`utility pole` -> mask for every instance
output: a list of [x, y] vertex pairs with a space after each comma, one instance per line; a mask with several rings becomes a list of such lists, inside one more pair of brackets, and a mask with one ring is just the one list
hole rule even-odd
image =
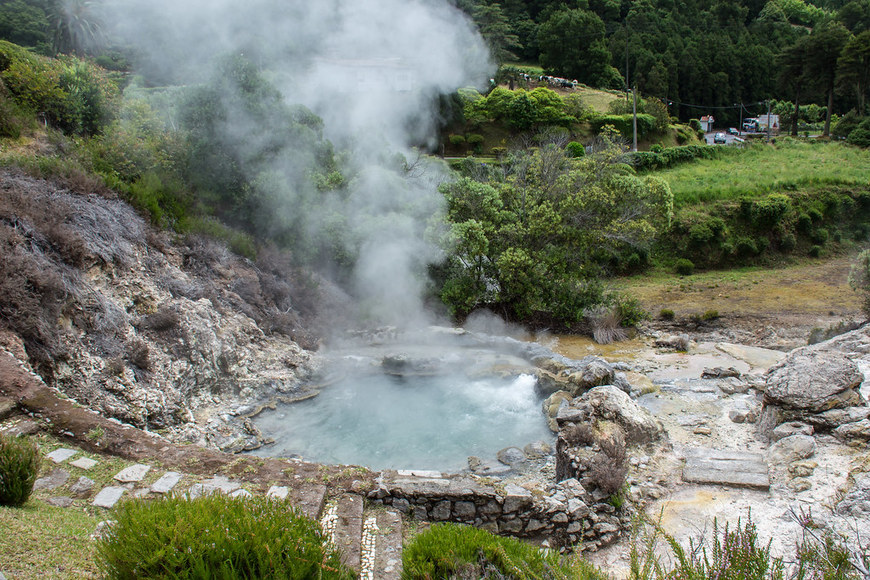
[[633, 142], [632, 151], [635, 152], [637, 151], [637, 89], [636, 82], [634, 88], [632, 92], [633, 96]]
[[740, 106], [740, 123], [738, 127], [738, 135], [742, 134], [743, 128], [743, 121], [742, 123], [743, 115], [743, 105], [741, 101]]
[[767, 142], [770, 143], [771, 139], [771, 104], [769, 99], [767, 102]]

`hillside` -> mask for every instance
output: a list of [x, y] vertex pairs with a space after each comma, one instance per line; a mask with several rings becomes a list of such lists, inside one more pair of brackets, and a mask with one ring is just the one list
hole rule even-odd
[[[11, 348], [19, 336], [27, 353], [18, 353], [53, 387], [104, 416], [160, 433], [171, 440], [236, 452], [260, 445], [260, 436], [243, 418], [253, 403], [298, 395], [301, 383], [318, 368], [316, 332], [321, 303], [330, 296], [330, 286], [295, 271], [276, 253], [265, 253], [256, 264], [237, 256], [212, 240], [195, 236], [176, 238], [152, 228], [126, 203], [81, 187], [79, 192], [11, 170], [2, 170], [0, 208], [0, 271], [2, 275], [0, 306], [5, 348]], [[332, 315], [342, 312], [337, 301], [328, 307]]]

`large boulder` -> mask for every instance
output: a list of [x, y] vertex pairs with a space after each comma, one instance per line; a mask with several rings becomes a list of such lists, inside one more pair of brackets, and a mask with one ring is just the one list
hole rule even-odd
[[665, 434], [664, 427], [651, 413], [632, 400], [630, 396], [615, 386], [607, 385], [593, 388], [580, 397], [572, 401], [570, 405], [561, 407], [556, 419], [560, 425], [567, 423], [591, 423], [596, 419], [610, 421], [621, 427], [627, 444], [645, 444], [662, 438]]
[[594, 387], [612, 384], [615, 377], [615, 371], [612, 365], [603, 359], [596, 357], [587, 357], [580, 361], [584, 363], [582, 367], [574, 372], [570, 373], [567, 377], [568, 384], [566, 386], [574, 396], [578, 396]]
[[794, 410], [812, 413], [819, 413], [838, 408], [844, 408], [859, 405], [864, 403], [858, 389], [863, 380], [863, 375], [856, 364], [839, 352], [827, 352], [806, 348], [794, 351], [784, 360], [770, 369], [767, 374], [767, 388], [765, 394], [765, 404], [778, 406], [787, 410]]

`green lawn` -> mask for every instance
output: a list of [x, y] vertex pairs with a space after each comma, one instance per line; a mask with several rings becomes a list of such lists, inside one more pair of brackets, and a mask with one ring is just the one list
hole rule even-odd
[[674, 195], [676, 207], [722, 200], [735, 200], [745, 196], [757, 196], [779, 191], [830, 184], [870, 183], [870, 150], [856, 148], [839, 143], [815, 142], [801, 142], [785, 138], [779, 140], [775, 146], [761, 145], [750, 146], [741, 154], [714, 160], [700, 160], [655, 173], [669, 182]]

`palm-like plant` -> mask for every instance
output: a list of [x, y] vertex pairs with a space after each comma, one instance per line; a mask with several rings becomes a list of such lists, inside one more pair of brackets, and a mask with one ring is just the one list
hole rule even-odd
[[97, 2], [90, 0], [56, 0], [51, 14], [51, 18], [54, 29], [54, 53], [83, 54], [88, 48], [93, 49], [101, 45], [104, 39], [103, 28], [95, 9]]

